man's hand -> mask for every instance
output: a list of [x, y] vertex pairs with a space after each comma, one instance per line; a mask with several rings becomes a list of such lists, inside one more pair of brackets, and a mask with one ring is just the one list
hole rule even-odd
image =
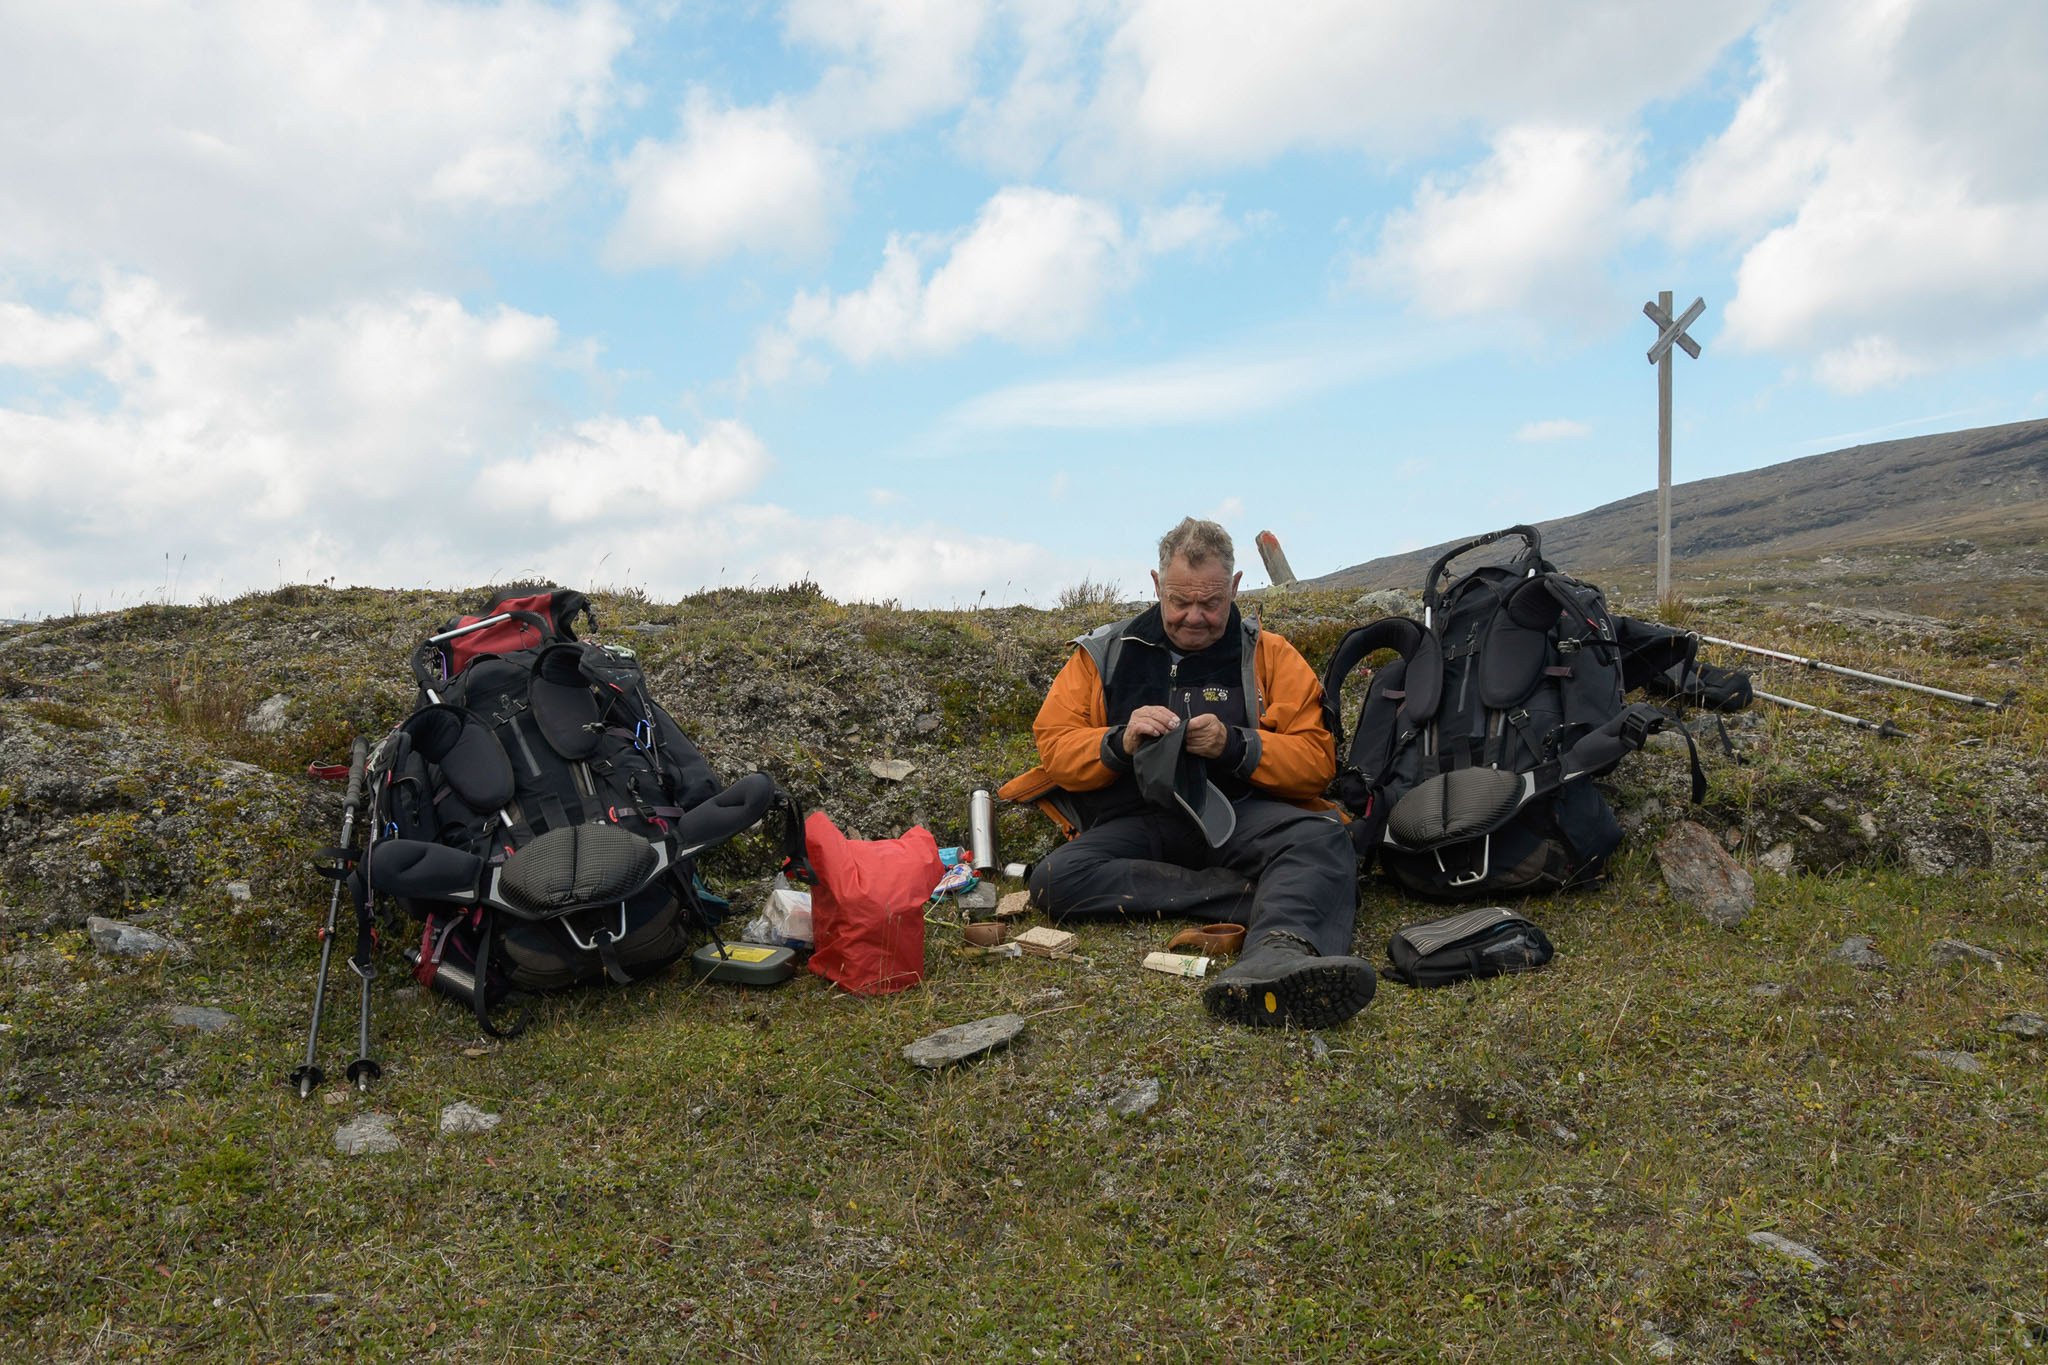
[[1228, 739], [1228, 728], [1216, 715], [1202, 714], [1194, 717], [1188, 722], [1187, 734], [1183, 744], [1184, 752], [1205, 759], [1220, 757], [1224, 753]]
[[1123, 734], [1122, 747], [1127, 755], [1134, 755], [1144, 740], [1159, 737], [1179, 727], [1182, 718], [1165, 706], [1149, 705], [1136, 708], [1127, 720]]

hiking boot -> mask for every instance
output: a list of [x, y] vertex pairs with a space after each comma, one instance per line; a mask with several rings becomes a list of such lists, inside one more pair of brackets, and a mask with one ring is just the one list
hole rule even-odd
[[1204, 990], [1203, 999], [1212, 1016], [1253, 1027], [1327, 1028], [1349, 1019], [1371, 1002], [1376, 990], [1376, 975], [1370, 963], [1352, 956], [1320, 956], [1311, 944], [1289, 933], [1271, 932]]

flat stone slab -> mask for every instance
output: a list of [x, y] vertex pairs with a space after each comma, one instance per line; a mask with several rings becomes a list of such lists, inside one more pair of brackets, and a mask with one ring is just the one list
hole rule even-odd
[[1916, 1049], [1910, 1051], [1908, 1055], [1968, 1074], [1980, 1074], [1985, 1070], [1983, 1061], [1973, 1054], [1950, 1050]]
[[396, 1152], [402, 1150], [402, 1144], [392, 1129], [392, 1117], [382, 1113], [364, 1112], [337, 1128], [333, 1138], [336, 1149], [344, 1155], [365, 1155]]
[[958, 908], [974, 919], [992, 918], [998, 906], [998, 898], [994, 887], [987, 880], [981, 880], [971, 889], [956, 897]]
[[997, 918], [1006, 919], [1022, 916], [1030, 912], [1030, 894], [1028, 890], [1018, 890], [1000, 897], [995, 913]]
[[1930, 962], [1939, 965], [1981, 965], [1997, 968], [2002, 967], [2002, 960], [1993, 952], [1958, 939], [1939, 939], [1929, 946], [1928, 955]]
[[1996, 1026], [1998, 1031], [2025, 1039], [2038, 1040], [2048, 1035], [2048, 1019], [2031, 1012], [2014, 1012], [2004, 1015]]
[[1810, 1270], [1818, 1271], [1827, 1269], [1830, 1263], [1812, 1248], [1774, 1233], [1761, 1231], [1749, 1234], [1746, 1239], [1749, 1243], [1756, 1245], [1803, 1264]]
[[439, 1131], [442, 1136], [483, 1133], [493, 1130], [502, 1123], [502, 1115], [484, 1111], [465, 1102], [457, 1102], [444, 1107], [439, 1117]]
[[1877, 951], [1875, 939], [1867, 935], [1855, 935], [1846, 939], [1830, 955], [1830, 960], [1867, 970], [1881, 969], [1887, 965], [1886, 959]]
[[976, 1057], [1006, 1045], [1022, 1032], [1026, 1022], [1022, 1015], [1008, 1013], [977, 1020], [943, 1029], [907, 1045], [902, 1052], [904, 1059], [921, 1068], [936, 1069]]
[[868, 762], [867, 767], [871, 774], [882, 780], [899, 783], [905, 780], [916, 770], [914, 765], [907, 760], [897, 759], [875, 759]]
[[159, 954], [183, 954], [184, 948], [177, 941], [132, 924], [95, 916], [89, 918], [86, 926], [89, 937], [100, 951], [120, 956], [141, 958]]
[[1124, 1090], [1110, 1100], [1107, 1107], [1110, 1112], [1121, 1118], [1134, 1119], [1144, 1115], [1158, 1103], [1161, 1095], [1160, 1085], [1156, 1077], [1147, 1079]]
[[1755, 882], [1704, 827], [1690, 821], [1678, 821], [1655, 851], [1665, 882], [1675, 898], [1720, 927], [1731, 928], [1740, 925], [1755, 902]]
[[239, 1019], [230, 1013], [211, 1007], [179, 1006], [172, 1009], [169, 1016], [169, 1022], [173, 1027], [194, 1029], [204, 1033], [215, 1033], [233, 1029], [239, 1026]]

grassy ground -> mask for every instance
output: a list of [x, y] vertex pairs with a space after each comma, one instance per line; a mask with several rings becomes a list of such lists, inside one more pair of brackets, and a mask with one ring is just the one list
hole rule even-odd
[[[1660, 810], [1599, 889], [1531, 904], [1561, 952], [1543, 973], [1421, 994], [1388, 985], [1364, 1016], [1320, 1036], [1221, 1029], [1201, 1014], [1196, 987], [1138, 969], [1170, 929], [1148, 924], [1083, 929], [1084, 964], [961, 957], [956, 927], [931, 925], [924, 986], [886, 999], [850, 999], [808, 976], [766, 993], [672, 979], [549, 1000], [529, 1037], [489, 1044], [453, 1003], [393, 997], [394, 969], [375, 988], [381, 1080], [366, 1098], [335, 1082], [308, 1103], [279, 1082], [302, 1050], [314, 949], [302, 936], [206, 935], [188, 960], [129, 963], [97, 955], [75, 929], [11, 934], [1, 981], [0, 1355], [35, 1360], [1033, 1360], [2018, 1359], [2048, 1357], [2048, 1180], [2042, 1047], [1995, 1028], [2008, 1011], [2048, 1012], [2044, 863], [2025, 851], [1916, 875], [1890, 836], [1789, 878], [1759, 872], [1759, 906], [1739, 931], [1716, 930], [1669, 900], [1647, 848], [1682, 787], [1676, 757], [1649, 753], [1632, 766], [1624, 803]], [[1751, 858], [1811, 800], [1889, 815], [1924, 795], [1933, 819], [1982, 830], [2046, 792], [2039, 633], [1985, 623], [1942, 634], [1940, 648], [1729, 601], [1713, 618], [1795, 647], [1985, 691], [2010, 674], [2025, 706], [1996, 716], [1789, 679], [1772, 686], [1915, 729], [1889, 745], [1773, 712], [1747, 734], [1750, 763], [1718, 766], [1706, 822]], [[911, 1069], [899, 1049], [934, 1028], [1011, 1010], [1033, 1018], [1009, 1051], [936, 1075]], [[796, 603], [913, 660], [976, 622]], [[365, 1108], [392, 1116], [403, 1152], [347, 1158], [333, 1148], [335, 1126]], [[1425, 911], [1371, 882], [1360, 909], [1362, 952]], [[1341, 603], [1295, 602], [1268, 614], [1319, 653], [1343, 622]], [[1042, 671], [1069, 623], [1052, 619], [980, 644]], [[340, 972], [323, 1055], [333, 1073], [353, 1054], [353, 977]], [[217, 1004], [241, 1016], [239, 1031], [203, 1036], [167, 1024], [170, 1003]], [[438, 1113], [458, 1100], [505, 1116], [493, 1133], [439, 1138]], [[1934, 966], [1927, 947], [1948, 936], [1998, 951], [2003, 969]], [[224, 709], [212, 743], [288, 771], [299, 755], [261, 750]], [[1872, 935], [1891, 966], [1867, 972], [1828, 961], [1849, 933]], [[1744, 1239], [1761, 1230], [1811, 1246], [1830, 1264], [1815, 1271]], [[966, 708], [941, 720], [970, 753], [1006, 761]], [[1106, 1102], [1149, 1078], [1162, 1098], [1143, 1118], [1113, 1118]], [[287, 906], [300, 925], [325, 909], [309, 875]], [[1975, 1055], [1976, 1075], [1910, 1055], [1923, 1048]], [[332, 740], [360, 723], [337, 701]], [[63, 690], [18, 704], [81, 705]]]

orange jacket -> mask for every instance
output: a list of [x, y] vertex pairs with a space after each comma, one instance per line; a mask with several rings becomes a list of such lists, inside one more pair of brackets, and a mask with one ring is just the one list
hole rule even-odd
[[[1335, 744], [1322, 719], [1320, 679], [1288, 641], [1247, 621], [1243, 623], [1251, 665], [1245, 694], [1258, 740], [1256, 766], [1243, 775], [1254, 789], [1312, 811], [1332, 808], [1320, 796], [1335, 774]], [[1033, 734], [1042, 762], [1003, 785], [998, 792], [1005, 800], [1038, 805], [1070, 838], [1078, 831], [1073, 804], [1060, 799], [1065, 793], [1097, 790], [1111, 785], [1120, 775], [1101, 759], [1101, 748], [1111, 728], [1099, 659], [1111, 656], [1119, 636], [1138, 618], [1129, 618], [1076, 639], [1076, 649], [1054, 681], [1034, 721]]]

